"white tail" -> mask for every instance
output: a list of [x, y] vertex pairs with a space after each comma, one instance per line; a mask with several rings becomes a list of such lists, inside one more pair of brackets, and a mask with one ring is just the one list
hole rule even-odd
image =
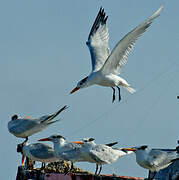
[[136, 90], [129, 86], [122, 86], [125, 88], [131, 93], [132, 93], [132, 94], [136, 92]]

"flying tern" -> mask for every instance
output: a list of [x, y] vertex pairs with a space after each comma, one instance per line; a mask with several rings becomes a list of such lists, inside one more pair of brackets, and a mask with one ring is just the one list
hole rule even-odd
[[119, 94], [119, 102], [121, 99], [120, 90], [120, 86], [126, 89], [131, 93], [134, 93], [135, 91], [126, 80], [117, 75], [120, 74], [122, 66], [126, 64], [128, 55], [132, 49], [134, 45], [136, 40], [145, 32], [155, 18], [158, 17], [163, 7], [161, 6], [154, 14], [145, 21], [131, 31], [122, 38], [117, 44], [114, 48], [111, 53], [109, 47], [108, 43], [109, 37], [108, 29], [106, 24], [108, 17], [105, 13], [103, 8], [100, 8], [99, 12], [95, 20], [88, 37], [88, 41], [86, 43], [90, 51], [92, 64], [92, 72], [86, 77], [77, 83], [77, 85], [71, 92], [71, 94], [80, 89], [85, 88], [92, 85], [98, 85], [102, 86], [111, 87], [113, 91], [113, 95], [112, 102], [116, 101], [115, 100], [115, 87], [117, 87]]
[[[116, 161], [121, 157], [125, 155], [130, 154], [131, 152], [123, 150], [123, 148], [113, 148], [109, 146], [111, 146], [117, 144], [115, 143], [110, 143], [105, 145], [103, 144], [97, 144], [95, 143], [93, 138], [88, 138], [90, 139], [83, 139], [83, 143], [82, 145], [81, 152], [85, 158], [87, 162], [93, 163], [97, 164], [96, 165], [95, 175], [99, 175], [102, 169], [102, 165], [106, 164], [110, 164]], [[99, 173], [98, 170], [98, 166], [100, 166]]]
[[29, 160], [35, 161], [42, 162], [42, 166], [46, 163], [55, 162], [59, 161], [59, 159], [56, 155], [56, 154], [54, 150], [51, 146], [47, 145], [48, 144], [38, 143], [29, 144], [26, 142], [22, 142], [24, 143], [18, 144], [17, 151], [17, 152], [21, 152], [22, 156], [21, 166], [23, 163], [26, 156], [26, 159], [31, 159]]
[[24, 138], [26, 138], [25, 142], [26, 141], [28, 140], [28, 137], [45, 129], [51, 124], [55, 123], [56, 122], [60, 120], [56, 120], [52, 121], [57, 115], [67, 108], [66, 104], [65, 106], [53, 114], [51, 115], [45, 115], [35, 119], [25, 118], [18, 118], [18, 116], [17, 115], [13, 115], [11, 121], [9, 121], [8, 125], [8, 129], [10, 133], [17, 137]]
[[179, 150], [178, 146], [176, 149], [148, 149], [148, 146], [144, 145], [143, 146], [130, 148], [124, 148], [124, 150], [129, 151], [134, 151], [136, 155], [136, 161], [140, 166], [149, 170], [149, 177], [147, 178], [153, 179], [157, 171], [158, 171], [167, 167], [174, 161], [178, 159], [179, 159]]

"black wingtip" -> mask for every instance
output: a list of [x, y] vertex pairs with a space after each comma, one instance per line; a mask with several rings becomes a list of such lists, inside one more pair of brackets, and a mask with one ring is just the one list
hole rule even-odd
[[104, 8], [100, 7], [100, 9], [97, 15], [93, 25], [90, 32], [89, 36], [93, 34], [93, 33], [97, 31], [97, 30], [100, 26], [101, 25], [107, 24], [106, 23], [106, 22], [108, 18], [108, 15], [107, 17], [105, 11], [104, 13]]
[[62, 109], [64, 110], [69, 108], [70, 106], [65, 105]]
[[119, 143], [117, 142], [112, 142], [114, 143], [109, 143], [105, 145], [111, 147], [117, 144]]

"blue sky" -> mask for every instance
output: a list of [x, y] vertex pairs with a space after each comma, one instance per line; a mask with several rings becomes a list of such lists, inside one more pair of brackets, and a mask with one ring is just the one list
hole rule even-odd
[[[179, 85], [178, 81], [179, 73], [178, 48], [179, 34], [178, 13], [179, 1], [152, 0], [148, 1], [138, 0], [134, 1], [128, 0], [111, 1], [101, 0], [95, 1], [69, 0], [63, 1], [55, 0], [51, 1], [43, 0], [18, 1], [7, 0], [0, 2], [0, 21], [1, 25], [0, 56], [0, 73], [1, 91], [0, 95], [1, 119], [1, 165], [3, 170], [0, 175], [0, 179], [11, 179], [15, 178], [17, 167], [20, 163], [21, 156], [16, 153], [16, 145], [23, 141], [8, 133], [7, 124], [13, 114], [17, 114], [22, 117], [29, 115], [36, 117], [54, 112], [65, 104], [71, 107], [61, 114], [62, 121], [53, 125], [46, 130], [30, 137], [29, 143], [36, 142], [37, 139], [48, 136], [54, 133], [59, 133], [64, 136], [70, 141], [80, 139], [84, 137], [94, 137], [97, 143], [108, 143], [112, 141], [119, 141], [118, 147], [147, 144], [151, 147], [174, 148], [178, 139], [178, 112], [179, 102], [176, 98], [179, 93]], [[132, 95], [122, 88], [122, 102], [112, 104], [112, 89], [98, 86], [89, 87], [69, 96], [69, 92], [75, 87], [77, 82], [90, 73], [91, 67], [90, 56], [85, 42], [91, 27], [100, 7], [104, 8], [109, 17], [107, 23], [110, 35], [110, 49], [127, 33], [157, 10], [163, 4], [164, 8], [160, 17], [155, 20], [145, 34], [137, 41], [134, 49], [128, 58], [128, 62], [120, 74], [138, 91]], [[116, 173], [122, 175], [139, 176], [143, 177], [147, 175], [147, 171], [136, 164], [134, 155], [120, 158], [116, 163], [104, 166], [102, 173]], [[79, 163], [77, 165], [86, 170], [95, 171], [95, 164]]]

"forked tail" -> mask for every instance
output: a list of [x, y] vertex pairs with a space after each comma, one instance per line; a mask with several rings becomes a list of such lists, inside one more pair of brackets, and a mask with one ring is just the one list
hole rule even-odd
[[123, 85], [123, 87], [129, 91], [131, 94], [132, 92], [132, 94], [136, 92], [136, 90], [129, 86]]

